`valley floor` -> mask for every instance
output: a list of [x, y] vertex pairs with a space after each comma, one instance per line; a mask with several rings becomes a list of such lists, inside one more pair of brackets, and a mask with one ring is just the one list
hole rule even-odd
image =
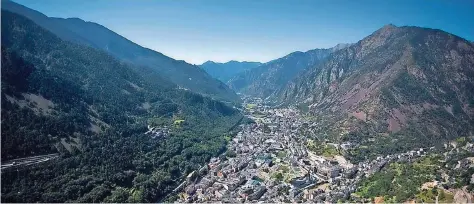
[[253, 119], [256, 123], [241, 125], [241, 131], [229, 141], [228, 150], [226, 154], [218, 158], [212, 158], [208, 165], [188, 175], [187, 180], [176, 190], [180, 192], [178, 202], [254, 202], [258, 201], [271, 202], [297, 202], [301, 201], [312, 202], [333, 202], [344, 201], [369, 202], [370, 198], [365, 198], [361, 183], [371, 176], [378, 173], [393, 163], [410, 162], [429, 156], [434, 149], [418, 149], [410, 152], [381, 156], [374, 160], [366, 161], [354, 164], [348, 161], [339, 153], [343, 151], [344, 145], [324, 142], [323, 151], [312, 151], [313, 141], [302, 132], [309, 122], [296, 109], [275, 109], [264, 107], [260, 99], [247, 100], [244, 105], [247, 116]]

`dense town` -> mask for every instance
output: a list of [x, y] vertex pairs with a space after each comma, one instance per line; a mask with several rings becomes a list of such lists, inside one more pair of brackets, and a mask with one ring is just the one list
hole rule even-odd
[[[257, 202], [261, 201], [268, 202], [337, 202], [341, 200], [348, 200], [362, 202], [369, 202], [353, 194], [357, 189], [357, 185], [361, 179], [381, 170], [389, 162], [409, 160], [425, 156], [430, 149], [419, 149], [394, 155], [389, 155], [372, 160], [353, 164], [340, 155], [318, 155], [312, 151], [308, 150], [307, 145], [312, 140], [298, 131], [310, 122], [301, 117], [297, 109], [275, 109], [262, 105], [262, 101], [258, 99], [247, 100], [244, 110], [249, 118], [253, 119], [256, 123], [241, 125], [241, 131], [229, 142], [228, 149], [233, 155], [223, 158], [212, 158], [209, 164], [196, 171], [191, 173], [177, 190], [181, 192], [178, 202]], [[345, 144], [326, 143], [334, 149], [345, 148]]]

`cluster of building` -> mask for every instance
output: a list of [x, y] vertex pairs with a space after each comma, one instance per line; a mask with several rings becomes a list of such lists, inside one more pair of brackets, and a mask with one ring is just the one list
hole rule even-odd
[[167, 126], [161, 127], [151, 127], [149, 124], [148, 127], [148, 131], [144, 133], [147, 135], [149, 135], [153, 138], [164, 138], [168, 136], [170, 132], [169, 128]]
[[[335, 202], [348, 199], [357, 200], [357, 198], [350, 198], [357, 189], [357, 183], [364, 177], [381, 170], [387, 163], [395, 160], [408, 159], [424, 155], [423, 149], [402, 154], [380, 157], [372, 161], [353, 164], [345, 160], [343, 156], [328, 157], [317, 155], [313, 152], [309, 151], [305, 145], [307, 139], [305, 135], [301, 133], [301, 128], [308, 125], [309, 121], [305, 121], [295, 109], [272, 109], [265, 106], [258, 100], [250, 100], [249, 103], [256, 104], [247, 109], [248, 116], [257, 123], [241, 125], [241, 131], [229, 142], [228, 151], [234, 152], [236, 156], [224, 159], [212, 158], [205, 168], [205, 173], [188, 180], [183, 185], [178, 202], [322, 202]], [[340, 148], [344, 148], [351, 144], [333, 144]]]

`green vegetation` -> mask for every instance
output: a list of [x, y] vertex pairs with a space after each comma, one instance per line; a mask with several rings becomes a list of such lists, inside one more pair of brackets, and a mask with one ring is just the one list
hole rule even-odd
[[[378, 134], [368, 138], [362, 134], [366, 133], [368, 135], [370, 134], [365, 131], [355, 134], [351, 134], [347, 137], [351, 140], [356, 141], [361, 145], [346, 152], [344, 152], [346, 157], [353, 162], [359, 162], [368, 159], [373, 159], [379, 156], [404, 152], [420, 148], [428, 148], [436, 145], [440, 143], [440, 141], [447, 141], [446, 138], [442, 138], [432, 135], [425, 135], [426, 133], [416, 129], [417, 124], [410, 124], [409, 127], [396, 133], [386, 134]], [[427, 127], [419, 127], [423, 129]]]
[[225, 135], [223, 136], [226, 142], [228, 142], [232, 139], [231, 136], [227, 135]]
[[454, 195], [441, 189], [433, 188], [429, 188], [431, 189], [424, 189], [419, 192], [421, 193], [416, 194], [415, 199], [416, 197], [416, 202], [421, 203], [435, 203], [436, 201], [436, 197], [438, 197], [438, 203], [453, 203], [454, 201]]
[[308, 140], [306, 145], [308, 149], [318, 155], [322, 155], [326, 157], [333, 157], [341, 154], [338, 149], [334, 146], [329, 144], [322, 143], [312, 140]]
[[465, 168], [467, 169], [462, 168], [450, 171], [448, 175], [452, 177], [456, 180], [455, 181], [454, 185], [451, 186], [454, 188], [460, 188], [464, 186], [468, 186], [468, 190], [472, 192], [474, 192], [474, 183], [473, 185], [470, 181], [471, 179], [471, 175], [473, 175], [474, 173], [474, 168], [470, 167], [472, 168]]
[[418, 80], [412, 76], [407, 72], [402, 72], [394, 82], [394, 88], [397, 92], [398, 94], [402, 94], [403, 97], [405, 97], [405, 101], [410, 103], [415, 102], [428, 102], [433, 101], [433, 98], [429, 92], [425, 89], [423, 87]]
[[333, 146], [331, 145], [328, 145], [324, 146], [324, 147], [322, 151], [322, 155], [326, 157], [332, 157], [338, 155], [339, 155], [339, 154], [338, 150]]
[[237, 156], [235, 152], [231, 150], [227, 150], [225, 154], [226, 157], [231, 158], [232, 157], [236, 157]]
[[460, 137], [455, 140], [457, 142], [457, 146], [460, 146], [461, 147], [466, 145], [467, 143], [466, 137]]
[[[151, 72], [155, 72], [172, 83], [189, 90], [209, 97], [218, 100], [239, 103], [240, 99], [234, 92], [223, 83], [212, 77], [203, 70], [196, 66], [188, 63], [182, 60], [175, 60], [163, 54], [141, 46], [111, 31], [107, 28], [93, 22], [85, 22], [80, 20], [67, 18], [66, 19], [47, 17], [35, 11], [17, 4], [12, 1], [2, 1], [2, 10], [7, 10], [24, 15], [63, 40], [68, 41], [90, 47], [107, 54], [123, 62], [134, 64], [138, 68], [145, 67], [149, 67], [149, 70], [144, 70], [144, 75], [148, 75]], [[147, 78], [159, 80], [153, 76], [146, 76]], [[30, 38], [26, 43], [31, 43], [34, 38]], [[62, 53], [56, 53], [51, 59]], [[20, 7], [24, 8], [18, 9]]]
[[423, 183], [431, 181], [435, 178], [436, 172], [440, 167], [439, 159], [442, 157], [434, 155], [425, 157], [411, 164], [405, 163], [393, 163], [389, 165], [389, 167], [361, 181], [360, 186], [362, 188], [355, 193], [365, 198], [372, 198], [380, 196], [383, 196], [385, 201], [402, 202], [413, 199], [415, 195], [419, 193], [419, 189]]
[[[63, 41], [36, 25], [26, 18], [6, 11], [2, 11], [2, 21], [1, 114], [2, 120], [1, 141], [2, 161], [35, 155], [60, 152], [61, 157], [54, 161], [18, 171], [2, 172], [2, 202], [155, 202], [165, 197], [176, 187], [183, 177], [207, 162], [210, 158], [225, 152], [226, 141], [223, 136], [243, 118], [238, 112], [222, 103], [192, 92], [176, 89], [175, 85], [157, 75], [153, 71], [123, 63], [108, 55], [95, 49]], [[38, 114], [33, 108], [20, 106], [16, 101], [26, 100], [21, 93], [28, 93], [43, 97], [54, 104], [50, 114]], [[144, 134], [148, 130], [146, 125], [169, 126], [171, 134], [165, 138], [154, 138]], [[67, 139], [72, 136], [81, 143], [80, 148], [69, 151], [60, 145], [61, 139]], [[174, 127], [175, 120], [187, 119], [179, 128]], [[101, 131], [91, 131], [91, 124], [100, 127]], [[146, 102], [151, 106], [145, 109], [141, 106]]]
[[180, 120], [175, 120], [173, 123], [173, 125], [178, 126], [178, 127], [182, 125], [185, 120], [179, 119]]
[[283, 181], [284, 178], [282, 173], [280, 172], [276, 172], [278, 173], [274, 173], [272, 176], [272, 178], [273, 178], [278, 181]]
[[399, 106], [399, 105], [393, 94], [389, 88], [385, 87], [384, 86], [381, 90], [381, 98], [386, 104], [389, 108], [395, 108]]
[[277, 154], [277, 157], [281, 159], [285, 158], [287, 156], [287, 152], [283, 151], [279, 151]]

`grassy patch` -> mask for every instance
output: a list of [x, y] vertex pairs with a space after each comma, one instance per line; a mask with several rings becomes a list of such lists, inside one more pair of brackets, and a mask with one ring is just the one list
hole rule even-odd
[[176, 126], [181, 126], [182, 124], [185, 120], [179, 119], [177, 120], [176, 120], [172, 123]]
[[340, 154], [338, 150], [335, 146], [317, 142], [312, 140], [308, 140], [306, 144], [307, 148], [311, 151], [318, 155], [322, 155], [326, 157], [333, 157]]
[[340, 154], [339, 153], [338, 151], [334, 146], [330, 145], [326, 145], [323, 149], [322, 155], [326, 157], [333, 157]]

